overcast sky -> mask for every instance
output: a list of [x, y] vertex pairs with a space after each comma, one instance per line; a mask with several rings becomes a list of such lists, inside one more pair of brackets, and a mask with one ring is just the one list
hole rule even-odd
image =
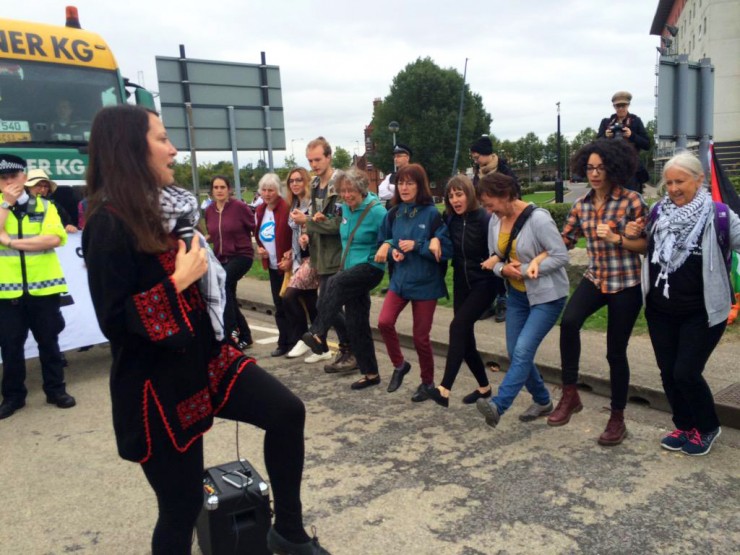
[[[419, 57], [430, 57], [441, 67], [454, 67], [461, 73], [468, 57], [467, 80], [472, 91], [481, 95], [486, 109], [493, 116], [492, 132], [501, 139], [517, 139], [531, 130], [543, 139], [556, 130], [556, 102], [561, 101], [561, 129], [569, 138], [586, 126], [597, 127], [600, 119], [612, 113], [610, 98], [614, 92], [623, 88], [633, 93], [631, 111], [647, 122], [653, 118], [657, 37], [648, 35], [658, 0], [481, 0], [474, 2], [379, 0], [367, 2], [288, 0], [127, 0], [112, 2], [100, 0], [29, 0], [22, 2], [3, 1], [2, 17], [64, 25], [64, 4], [76, 3], [83, 28], [100, 33], [113, 51], [124, 75], [154, 91], [158, 88], [154, 57], [179, 55], [179, 44], [184, 44], [189, 58], [259, 64], [261, 50], [266, 52], [267, 64], [280, 66], [286, 129], [287, 153], [275, 152], [276, 164], [293, 149], [300, 163], [307, 141], [320, 135], [352, 152], [363, 152], [363, 130], [372, 118], [372, 99], [386, 97], [394, 75]], [[257, 153], [240, 153], [240, 165], [258, 159]]]

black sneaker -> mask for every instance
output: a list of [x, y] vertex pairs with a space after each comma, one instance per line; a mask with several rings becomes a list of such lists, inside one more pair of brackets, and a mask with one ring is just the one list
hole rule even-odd
[[505, 322], [506, 318], [506, 314], [507, 308], [506, 299], [502, 297], [497, 300], [494, 312], [494, 322], [500, 323]]

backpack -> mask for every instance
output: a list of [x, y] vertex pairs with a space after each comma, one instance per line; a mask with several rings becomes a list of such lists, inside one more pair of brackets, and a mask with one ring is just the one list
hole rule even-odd
[[[720, 247], [728, 274], [731, 272], [732, 264], [732, 251], [730, 247], [730, 236], [729, 207], [725, 204], [720, 202], [714, 201], [714, 225], [718, 243]], [[661, 202], [657, 202], [649, 212], [648, 227], [652, 226], [659, 216], [660, 212]]]

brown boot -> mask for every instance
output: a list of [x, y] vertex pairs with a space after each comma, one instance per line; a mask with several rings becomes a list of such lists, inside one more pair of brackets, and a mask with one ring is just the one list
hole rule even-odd
[[627, 430], [624, 421], [624, 410], [612, 410], [611, 415], [605, 430], [598, 439], [598, 444], [606, 446], [612, 446], [621, 444], [627, 434]]
[[577, 389], [577, 385], [573, 384], [571, 385], [564, 385], [562, 391], [562, 395], [554, 411], [547, 417], [547, 424], [551, 426], [561, 426], [567, 424], [574, 413], [580, 412], [583, 408]]

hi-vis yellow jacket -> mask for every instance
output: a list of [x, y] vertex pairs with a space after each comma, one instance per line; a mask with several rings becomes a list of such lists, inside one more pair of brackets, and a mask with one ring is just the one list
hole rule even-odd
[[[0, 299], [11, 299], [21, 297], [25, 291], [34, 296], [44, 296], [68, 291], [61, 265], [54, 249], [33, 252], [21, 251], [0, 245]], [[61, 246], [66, 245], [67, 235], [55, 206], [47, 200], [38, 197], [29, 199], [26, 214], [19, 221], [12, 211], [8, 214], [5, 229], [11, 240], [32, 238], [41, 235], [55, 235], [61, 238]]]

